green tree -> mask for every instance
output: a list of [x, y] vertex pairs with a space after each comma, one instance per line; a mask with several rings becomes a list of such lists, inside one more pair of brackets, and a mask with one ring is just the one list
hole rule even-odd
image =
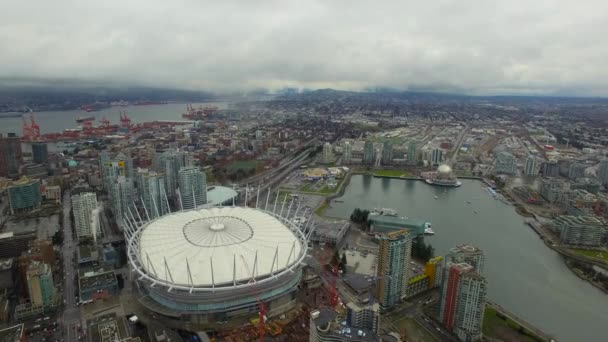
[[335, 250], [331, 261], [332, 265], [339, 265], [340, 261], [340, 256], [338, 251], [336, 250]]

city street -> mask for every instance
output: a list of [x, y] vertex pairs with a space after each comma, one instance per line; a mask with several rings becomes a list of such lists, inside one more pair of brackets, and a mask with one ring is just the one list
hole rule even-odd
[[70, 209], [71, 205], [70, 194], [70, 190], [65, 190], [63, 198], [63, 224], [64, 238], [62, 252], [62, 256], [64, 264], [64, 299], [65, 301], [63, 317], [64, 327], [64, 334], [66, 341], [70, 342], [74, 341], [78, 341], [78, 329], [80, 322], [80, 311], [77, 305], [75, 295], [74, 297], [75, 285], [74, 280], [76, 276], [77, 269], [74, 265], [73, 259], [77, 244], [73, 239], [71, 226]]

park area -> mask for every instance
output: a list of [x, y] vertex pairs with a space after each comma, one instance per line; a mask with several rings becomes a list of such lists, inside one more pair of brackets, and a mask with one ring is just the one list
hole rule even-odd
[[488, 337], [504, 341], [525, 342], [541, 342], [545, 340], [537, 336], [509, 318], [500, 313], [495, 309], [491, 307], [486, 307], [483, 323], [483, 334]]
[[383, 177], [411, 177], [412, 175], [411, 173], [406, 171], [400, 170], [374, 170], [372, 175]]
[[608, 262], [608, 251], [593, 250], [579, 249], [572, 249], [573, 252], [589, 257], [594, 258]]

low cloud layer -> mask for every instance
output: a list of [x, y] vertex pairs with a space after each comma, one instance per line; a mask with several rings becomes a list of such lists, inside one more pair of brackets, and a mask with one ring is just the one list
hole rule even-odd
[[77, 79], [89, 81], [220, 91], [291, 87], [350, 89], [354, 90], [378, 87], [455, 91], [476, 94], [550, 94], [608, 96], [608, 44], [604, 35], [608, 30], [608, 3], [604, 1], [522, 0], [348, 1], [344, 0], [192, 1], [158, 1], [128, 0], [80, 1], [76, 0], [30, 1], [7, 0], [0, 11], [0, 78]]

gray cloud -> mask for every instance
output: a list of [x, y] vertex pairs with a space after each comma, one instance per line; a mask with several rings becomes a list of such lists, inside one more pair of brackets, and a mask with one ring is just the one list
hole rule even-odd
[[608, 95], [608, 46], [603, 35], [608, 31], [608, 5], [605, 1], [521, 0], [348, 1], [344, 0], [196, 1], [105, 0], [101, 1], [55, 0], [51, 1], [4, 0], [0, 13], [0, 77], [15, 77], [51, 79], [64, 78], [219, 91], [248, 89], [292, 87], [354, 89], [373, 87], [458, 89], [475, 94], [548, 94], [570, 92], [576, 95]]

